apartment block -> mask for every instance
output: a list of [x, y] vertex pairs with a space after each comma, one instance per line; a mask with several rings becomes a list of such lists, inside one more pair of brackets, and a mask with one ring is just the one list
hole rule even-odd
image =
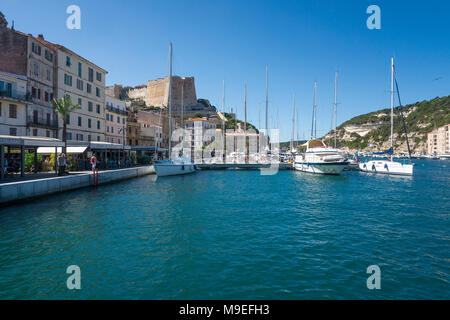
[[127, 114], [125, 102], [108, 95], [106, 95], [106, 123], [105, 121], [106, 130], [105, 134], [106, 138], [106, 142], [122, 144], [127, 144]]
[[428, 154], [435, 154], [450, 153], [450, 134], [449, 132], [450, 124], [447, 124], [428, 133]]

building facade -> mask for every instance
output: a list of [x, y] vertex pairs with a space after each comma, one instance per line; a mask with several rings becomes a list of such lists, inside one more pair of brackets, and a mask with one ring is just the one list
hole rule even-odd
[[450, 134], [449, 132], [450, 124], [447, 124], [428, 133], [428, 154], [435, 154], [450, 153]]
[[[204, 147], [211, 143], [213, 139], [212, 135], [209, 140], [204, 138], [206, 131], [209, 130], [216, 131], [216, 124], [213, 123], [205, 118], [193, 118], [184, 121], [185, 131], [185, 137], [184, 135], [185, 142], [184, 146], [189, 145], [190, 143], [191, 151], [191, 159], [193, 159], [195, 163], [200, 163], [204, 157], [203, 152]], [[209, 157], [210, 155], [205, 155], [205, 157]]]
[[128, 145], [132, 146], [139, 146], [140, 130], [140, 124], [138, 123], [136, 113], [129, 109], [127, 111], [127, 122], [126, 120], [127, 128], [127, 135]]
[[[70, 114], [67, 120], [67, 141], [98, 141], [105, 142], [105, 121], [106, 117], [105, 112], [105, 79], [107, 71], [97, 66], [91, 62], [66, 48], [57, 44], [57, 58], [56, 62], [57, 66], [57, 97], [60, 98], [69, 95], [72, 99], [73, 103], [81, 106], [81, 108], [74, 111]], [[62, 132], [62, 119], [60, 119], [60, 129]]]
[[105, 112], [106, 116], [106, 120], [105, 124], [106, 128], [105, 134], [106, 142], [122, 144], [127, 144], [127, 114], [125, 102], [121, 100], [115, 98], [111, 96], [106, 95], [106, 108]]
[[51, 101], [54, 97], [54, 88], [56, 81], [54, 73], [55, 69], [55, 53], [54, 46], [45, 42], [42, 34], [36, 38], [28, 35], [28, 58], [27, 87], [28, 97], [30, 101], [28, 105], [27, 120], [27, 135], [32, 136], [41, 136], [55, 138], [61, 137], [58, 133], [58, 116], [53, 107]]
[[27, 136], [27, 128], [26, 124], [27, 114], [27, 106], [28, 102], [26, 99], [27, 80], [25, 76], [16, 75], [0, 71], [0, 135], [23, 136]]

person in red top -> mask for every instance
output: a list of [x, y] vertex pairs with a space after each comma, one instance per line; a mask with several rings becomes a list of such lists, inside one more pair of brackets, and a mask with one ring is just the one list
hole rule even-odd
[[90, 161], [92, 166], [92, 171], [95, 172], [97, 164], [97, 159], [95, 155], [95, 154], [94, 152], [93, 156], [92, 156]]

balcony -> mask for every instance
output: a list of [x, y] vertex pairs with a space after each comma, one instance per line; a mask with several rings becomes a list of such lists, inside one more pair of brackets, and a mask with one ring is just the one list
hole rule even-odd
[[106, 110], [119, 114], [123, 115], [127, 115], [127, 114], [126, 110], [122, 110], [118, 108], [116, 108], [110, 105], [106, 105]]
[[36, 126], [53, 129], [58, 129], [58, 121], [49, 119], [36, 117], [32, 116], [29, 116], [27, 119], [27, 125], [30, 126]]
[[0, 97], [3, 98], [8, 98], [16, 100], [25, 101], [27, 100], [26, 96], [24, 95], [17, 94], [16, 92], [9, 90], [2, 90], [4, 91], [0, 91]]

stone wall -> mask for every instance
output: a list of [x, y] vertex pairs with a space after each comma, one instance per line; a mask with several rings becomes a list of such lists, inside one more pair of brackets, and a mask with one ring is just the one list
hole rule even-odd
[[28, 41], [27, 36], [19, 32], [10, 29], [6, 27], [0, 27], [0, 70], [11, 73], [19, 75], [27, 75], [27, 53], [28, 49], [27, 45]]

